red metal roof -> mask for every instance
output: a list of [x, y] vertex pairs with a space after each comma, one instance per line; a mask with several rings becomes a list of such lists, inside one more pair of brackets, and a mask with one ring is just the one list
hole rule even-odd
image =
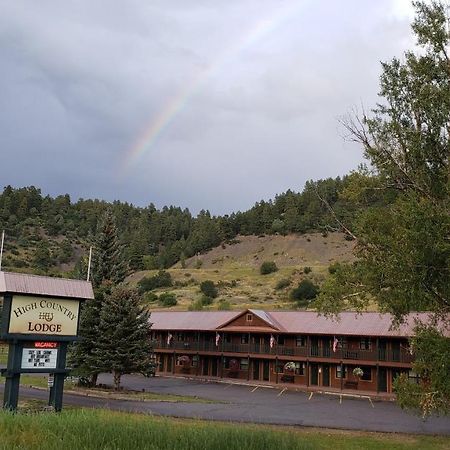
[[[283, 333], [368, 336], [391, 337], [408, 337], [414, 335], [415, 320], [417, 319], [426, 323], [430, 320], [430, 315], [426, 313], [413, 313], [406, 317], [405, 322], [397, 327], [393, 326], [393, 316], [389, 314], [384, 314], [373, 312], [360, 313], [352, 312], [343, 312], [338, 315], [338, 319], [329, 318], [310, 311], [272, 311], [248, 310], [260, 317]], [[243, 311], [207, 311], [177, 312], [163, 311], [151, 313], [151, 320], [154, 330], [186, 330], [213, 331], [227, 324], [226, 330], [248, 332], [251, 327], [247, 326], [239, 327], [232, 324], [232, 320], [242, 315]], [[443, 329], [445, 335], [450, 336], [450, 328]], [[265, 330], [253, 327], [254, 332], [261, 332]]]
[[41, 295], [72, 298], [87, 299], [93, 299], [94, 295], [91, 283], [86, 281], [70, 279], [49, 277], [18, 273], [6, 272], [0, 272], [0, 293], [10, 293], [36, 295]]

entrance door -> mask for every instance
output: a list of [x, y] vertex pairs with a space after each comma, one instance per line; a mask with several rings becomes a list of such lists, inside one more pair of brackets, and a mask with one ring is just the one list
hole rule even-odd
[[270, 362], [266, 360], [263, 363], [263, 380], [265, 381], [269, 381], [270, 373]]
[[203, 360], [202, 371], [202, 375], [207, 376], [208, 374], [209, 358], [206, 358], [206, 356]]
[[325, 386], [330, 386], [330, 366], [328, 365], [323, 365], [322, 368], [323, 377], [322, 380], [322, 385]]
[[218, 375], [218, 362], [217, 358], [212, 358], [212, 366], [211, 375], [217, 377]]
[[172, 368], [173, 356], [171, 355], [167, 355], [167, 372], [172, 372]]
[[310, 356], [319, 356], [319, 343], [318, 338], [314, 337], [311, 338]]
[[311, 377], [310, 384], [314, 386], [317, 386], [318, 384], [318, 365], [313, 363], [310, 365], [311, 371]]
[[253, 360], [253, 379], [255, 380], [259, 380], [260, 376], [260, 361], [258, 360]]
[[378, 357], [380, 361], [386, 361], [387, 351], [387, 344], [386, 340], [384, 340], [380, 339], [378, 343]]
[[381, 392], [387, 392], [387, 369], [383, 367], [379, 367], [378, 372], [378, 390]]

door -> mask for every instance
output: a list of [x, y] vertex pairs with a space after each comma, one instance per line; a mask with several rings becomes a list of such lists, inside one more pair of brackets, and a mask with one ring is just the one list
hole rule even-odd
[[211, 375], [217, 377], [218, 375], [218, 359], [216, 358], [212, 358], [212, 366]]
[[260, 374], [260, 361], [258, 360], [253, 360], [253, 379], [255, 380], [259, 380]]
[[323, 365], [322, 368], [323, 377], [322, 378], [322, 385], [325, 386], [330, 386], [330, 366], [328, 365]]
[[322, 353], [323, 357], [328, 357], [330, 356], [331, 340], [330, 338], [323, 338], [322, 341]]
[[383, 367], [379, 367], [378, 372], [378, 391], [383, 392], [387, 392], [387, 369]]
[[319, 351], [318, 338], [312, 337], [311, 340], [310, 356], [319, 356]]
[[203, 360], [202, 371], [202, 375], [207, 376], [208, 374], [209, 359], [208, 358], [204, 358]]
[[310, 366], [311, 373], [311, 377], [310, 384], [314, 386], [317, 386], [318, 384], [318, 365], [313, 363]]
[[400, 361], [400, 342], [396, 341], [392, 341], [391, 343], [392, 353], [392, 361]]
[[269, 381], [270, 373], [270, 362], [266, 360], [263, 363], [263, 380], [265, 381]]

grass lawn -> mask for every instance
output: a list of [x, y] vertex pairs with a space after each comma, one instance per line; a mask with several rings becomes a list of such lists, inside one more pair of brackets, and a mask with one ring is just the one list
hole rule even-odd
[[356, 449], [414, 449], [429, 450], [449, 449], [450, 439], [443, 437], [384, 434], [311, 429], [218, 423], [204, 421], [161, 418], [140, 414], [123, 413], [101, 410], [73, 409], [66, 410], [59, 414], [49, 413], [0, 413], [0, 449], [10, 450], [19, 449], [75, 450], [90, 449], [131, 449], [135, 450], [144, 449], [153, 450], [202, 449], [223, 450], [244, 449], [248, 450], [319, 449], [351, 450]]

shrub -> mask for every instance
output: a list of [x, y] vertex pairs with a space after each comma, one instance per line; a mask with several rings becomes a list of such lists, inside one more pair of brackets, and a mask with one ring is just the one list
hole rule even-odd
[[337, 262], [333, 263], [328, 267], [328, 270], [329, 274], [335, 274], [338, 269], [340, 266], [341, 265]]
[[227, 300], [220, 300], [218, 304], [218, 310], [229, 310], [231, 309], [231, 305], [229, 301]]
[[204, 280], [200, 285], [200, 291], [206, 296], [212, 298], [216, 298], [218, 295], [218, 291], [213, 281], [209, 280]]
[[304, 280], [299, 283], [298, 287], [292, 290], [290, 295], [291, 299], [297, 301], [299, 306], [305, 306], [319, 294], [319, 288], [312, 281], [308, 280]]
[[203, 261], [199, 259], [197, 259], [195, 264], [195, 268], [198, 269], [200, 269], [202, 267]]
[[261, 264], [260, 269], [260, 273], [263, 275], [269, 274], [277, 271], [278, 269], [274, 261], [265, 261]]
[[161, 294], [160, 295], [158, 301], [161, 306], [165, 307], [169, 307], [177, 305], [177, 302], [176, 297], [174, 293], [165, 292]]
[[189, 311], [198, 311], [203, 309], [203, 305], [201, 299], [198, 299], [190, 304], [188, 308]]
[[202, 295], [201, 299], [200, 297], [200, 302], [202, 305], [203, 306], [208, 306], [212, 304], [213, 303], [213, 299], [211, 297], [204, 295]]
[[164, 287], [168, 287], [172, 286], [172, 279], [170, 273], [161, 269], [157, 274], [151, 277], [145, 277], [138, 282], [138, 290], [142, 293], [158, 288]]
[[158, 296], [154, 293], [150, 291], [145, 293], [144, 294], [143, 298], [145, 302], [149, 302], [150, 303], [154, 302], [158, 300]]
[[287, 279], [280, 279], [275, 286], [276, 291], [277, 290], [280, 290], [285, 288], [291, 285], [291, 280]]
[[308, 274], [312, 272], [312, 268], [308, 266], [305, 266], [303, 270], [304, 274]]

